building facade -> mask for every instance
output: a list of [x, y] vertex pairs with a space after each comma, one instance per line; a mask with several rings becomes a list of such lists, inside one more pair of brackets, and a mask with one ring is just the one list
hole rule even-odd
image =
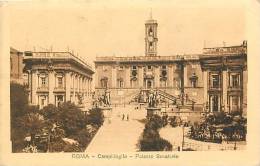
[[25, 66], [24, 70], [27, 74], [28, 78], [29, 100], [31, 105], [37, 105], [41, 108], [49, 104], [54, 104], [57, 106], [61, 103], [66, 101], [70, 101], [76, 104], [83, 104], [87, 102], [91, 98], [92, 94], [92, 76], [94, 73], [90, 65], [78, 57], [69, 52], [25, 52], [24, 60]]
[[157, 33], [158, 22], [151, 18], [145, 23], [145, 56], [123, 57], [108, 56], [104, 57], [96, 57], [95, 64], [96, 75], [95, 76], [95, 88], [97, 93], [101, 94], [105, 89], [109, 89], [111, 94], [111, 101], [115, 103], [128, 103], [142, 90], [156, 89], [166, 96], [171, 96], [176, 99], [184, 98], [184, 100], [188, 100], [195, 104], [195, 110], [202, 111], [207, 111], [214, 112], [223, 110], [228, 112], [233, 111], [239, 111], [246, 110], [247, 76], [247, 46], [246, 42], [238, 46], [207, 48], [203, 48], [203, 53], [199, 54], [168, 56], [157, 56], [157, 44], [158, 40]]
[[25, 83], [24, 80], [23, 67], [24, 69], [23, 58], [23, 52], [17, 50], [11, 47], [10, 50], [10, 81], [13, 82], [21, 84], [23, 84]]

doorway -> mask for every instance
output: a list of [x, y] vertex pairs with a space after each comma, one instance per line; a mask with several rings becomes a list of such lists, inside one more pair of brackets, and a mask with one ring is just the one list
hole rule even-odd
[[216, 112], [220, 111], [220, 96], [218, 95], [211, 95], [210, 98], [210, 112]]
[[149, 89], [153, 88], [153, 80], [149, 79], [147, 79], [146, 82], [146, 89]]

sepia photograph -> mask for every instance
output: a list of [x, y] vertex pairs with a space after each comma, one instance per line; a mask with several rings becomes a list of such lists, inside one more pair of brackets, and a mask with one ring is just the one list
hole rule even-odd
[[135, 2], [127, 1], [123, 3], [117, 2], [91, 1], [72, 1], [63, 5], [58, 1], [40, 1], [8, 2], [2, 3], [8, 7], [9, 64], [5, 64], [7, 69], [10, 98], [6, 98], [9, 104], [10, 110], [5, 112], [10, 118], [9, 136], [11, 153], [72, 154], [72, 158], [85, 158], [75, 154], [81, 154], [94, 159], [133, 158], [176, 158], [180, 155], [191, 151], [204, 152], [248, 152], [248, 122], [250, 118], [247, 113], [248, 107], [248, 68], [250, 68], [248, 50], [250, 44], [248, 32], [248, 9], [243, 1], [235, 3], [201, 1], [196, 4], [188, 0], [181, 3], [177, 0], [161, 2], [155, 0]]

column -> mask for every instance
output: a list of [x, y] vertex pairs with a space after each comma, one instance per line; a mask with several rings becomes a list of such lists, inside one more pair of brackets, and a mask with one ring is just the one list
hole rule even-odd
[[88, 95], [91, 96], [92, 89], [91, 82], [91, 78], [89, 78], [88, 81]]
[[143, 70], [143, 66], [138, 66], [138, 84], [139, 88], [143, 88], [143, 78], [144, 80], [143, 75], [144, 75]]
[[246, 106], [247, 102], [247, 90], [248, 74], [246, 66], [242, 73], [243, 74], [242, 77], [243, 81], [241, 82], [240, 87], [242, 87], [243, 92], [242, 95], [242, 102], [241, 100], [242, 108], [241, 106], [244, 115], [245, 112], [246, 114], [247, 108]]
[[84, 81], [85, 83], [85, 78], [86, 77], [82, 76], [81, 83], [81, 90], [83, 94], [85, 92], [85, 88]]
[[86, 93], [88, 97], [89, 95], [89, 79], [90, 78], [86, 77]]
[[32, 97], [32, 85], [31, 87], [32, 83], [32, 74], [31, 70], [27, 70], [28, 76], [27, 80], [28, 82], [28, 87], [30, 91], [30, 95], [29, 93], [28, 99], [29, 103], [32, 103], [32, 99], [31, 101]]
[[88, 81], [88, 77], [86, 77], [86, 91], [87, 97], [89, 95], [88, 92], [88, 85], [89, 87], [88, 83], [89, 85]]
[[170, 65], [168, 67], [168, 75], [167, 73], [168, 79], [168, 87], [173, 87], [173, 67], [174, 66]]
[[55, 97], [53, 92], [55, 87], [55, 72], [54, 71], [50, 71], [49, 74], [49, 82], [48, 80], [49, 86], [49, 104], [55, 104]]
[[82, 83], [83, 77], [81, 75], [79, 78], [79, 92], [82, 92]]
[[117, 79], [116, 66], [112, 66], [112, 79], [111, 77], [112, 84], [112, 88], [116, 88], [117, 86], [116, 87], [117, 83]]
[[92, 95], [91, 94], [91, 81], [89, 77], [87, 80], [87, 86], [88, 96]]
[[100, 83], [99, 74], [100, 74], [102, 70], [102, 66], [98, 67], [96, 67], [96, 71], [94, 75], [95, 75], [95, 86], [96, 88], [101, 87]]
[[36, 94], [37, 88], [37, 80], [38, 74], [37, 76], [37, 71], [33, 70], [32, 71], [32, 76], [31, 81], [32, 79], [31, 86], [31, 103], [34, 105], [38, 104], [36, 103], [37, 93]]
[[228, 111], [227, 106], [227, 87], [228, 89], [227, 84], [228, 82], [227, 71], [223, 71], [223, 79], [222, 77], [223, 83], [223, 93], [222, 91], [223, 97], [223, 104], [225, 107], [224, 108], [226, 113]]
[[125, 79], [125, 86], [126, 88], [130, 88], [130, 68], [131, 67], [127, 66], [125, 68], [125, 74], [126, 72]]
[[72, 93], [71, 102], [75, 102], [74, 101], [73, 97], [75, 92], [74, 91], [74, 77], [75, 75], [72, 71], [71, 76], [71, 84], [70, 88]]
[[76, 99], [77, 85], [78, 85], [77, 80], [77, 76], [78, 78], [77, 74], [74, 74], [74, 85], [73, 92], [74, 90], [73, 97], [73, 102], [76, 103]]
[[80, 77], [82, 76], [78, 75], [77, 82], [77, 92], [80, 92]]
[[66, 70], [65, 77], [65, 87], [66, 85], [65, 90], [66, 92], [65, 97], [65, 101], [70, 101], [71, 87], [70, 89], [71, 85], [71, 72], [67, 71]]
[[[208, 100], [208, 75], [207, 71], [203, 71], [203, 79], [204, 93], [204, 104], [205, 102], [205, 105]], [[208, 104], [210, 104], [209, 102]]]
[[213, 96], [211, 96], [209, 97], [210, 101], [209, 105], [210, 104], [209, 108], [210, 106], [210, 112], [213, 112]]
[[86, 96], [88, 96], [88, 77], [85, 77], [85, 82], [84, 87]]
[[155, 85], [154, 86], [155, 88], [160, 87], [160, 70], [159, 66], [155, 66], [155, 76], [154, 74], [155, 78]]
[[183, 67], [184, 69], [184, 73], [183, 78], [184, 76], [183, 80], [184, 78], [184, 87], [187, 87], [188, 86], [188, 82], [187, 69], [188, 65], [186, 64], [185, 63]]

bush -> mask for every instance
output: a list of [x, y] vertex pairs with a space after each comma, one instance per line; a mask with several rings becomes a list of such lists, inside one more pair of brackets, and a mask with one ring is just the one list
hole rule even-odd
[[153, 129], [156, 130], [162, 127], [163, 127], [163, 121], [161, 117], [157, 115], [153, 115], [153, 116], [149, 118], [147, 124], [146, 122], [145, 128]]
[[208, 115], [202, 123], [192, 126], [190, 132], [190, 137], [197, 140], [212, 142], [216, 142], [221, 143], [223, 138], [228, 141], [240, 140], [242, 141], [246, 139], [246, 131], [247, 133], [246, 126], [246, 119], [242, 117], [239, 113], [240, 112], [234, 112], [231, 114], [227, 114], [223, 112], [219, 112], [212, 115]]
[[178, 121], [176, 116], [172, 117], [170, 119], [170, 125], [173, 127], [177, 127], [178, 125]]
[[154, 116], [150, 117], [145, 125], [145, 129], [144, 130], [141, 138], [138, 145], [140, 150], [143, 151], [170, 151], [172, 150], [172, 146], [168, 141], [161, 138], [159, 134], [158, 130], [165, 125], [165, 120], [157, 115], [152, 115]]
[[82, 152], [82, 149], [78, 146], [74, 144], [70, 145], [72, 144], [66, 144], [63, 151], [66, 152]]
[[140, 150], [143, 151], [170, 151], [172, 150], [172, 146], [168, 141], [161, 138], [146, 138], [148, 139], [144, 139], [140, 141]]
[[92, 125], [96, 125], [100, 127], [103, 123], [104, 121], [104, 116], [102, 110], [99, 108], [94, 108], [89, 111], [89, 115], [87, 117], [87, 123]]
[[54, 142], [50, 142], [50, 146], [49, 144], [50, 148], [50, 152], [60, 152], [64, 151], [64, 149], [66, 145], [66, 143], [61, 139], [59, 140], [58, 140]]
[[90, 142], [92, 138], [92, 136], [88, 131], [87, 129], [83, 129], [80, 131], [74, 136], [71, 138], [79, 142], [80, 148], [83, 150], [85, 150], [86, 147]]
[[143, 139], [150, 139], [150, 138], [154, 139], [158, 139], [160, 136], [158, 131], [153, 129], [145, 128], [143, 132]]

